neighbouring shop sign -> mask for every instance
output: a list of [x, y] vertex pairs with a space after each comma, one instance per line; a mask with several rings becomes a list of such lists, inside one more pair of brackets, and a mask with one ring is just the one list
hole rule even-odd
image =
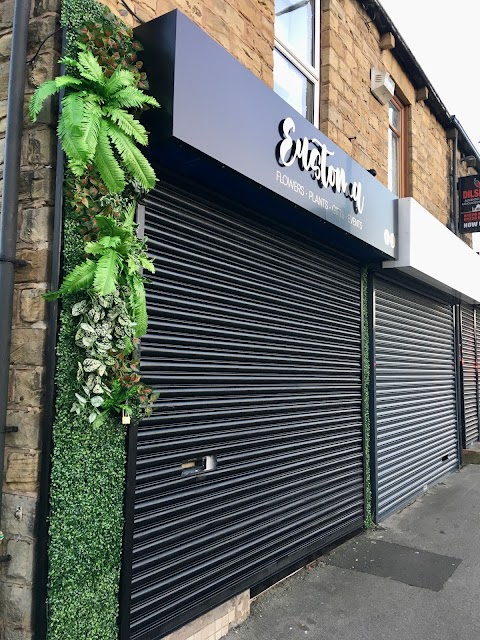
[[460, 200], [459, 219], [459, 231], [462, 233], [468, 233], [480, 231], [480, 174], [464, 177], [459, 179], [459, 196]]
[[[183, 171], [201, 181], [206, 164], [202, 162], [202, 155], [250, 180], [263, 195], [267, 190], [381, 252], [388, 257], [396, 257], [397, 224], [396, 197], [364, 168], [292, 108], [269, 87], [240, 63], [201, 29], [177, 10], [136, 28], [135, 36], [144, 46], [142, 57], [149, 77], [150, 89], [161, 105], [161, 109], [146, 112], [144, 122], [151, 134], [149, 148], [153, 161], [171, 167], [184, 163]], [[226, 181], [226, 174], [217, 178]], [[295, 224], [294, 209], [291, 223]], [[232, 186], [231, 197], [236, 197]], [[188, 154], [197, 155], [193, 160]]]

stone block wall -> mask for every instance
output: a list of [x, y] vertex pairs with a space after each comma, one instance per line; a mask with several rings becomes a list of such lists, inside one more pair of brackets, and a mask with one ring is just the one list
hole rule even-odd
[[[274, 4], [274, 0], [128, 0], [127, 3], [138, 18], [144, 21], [149, 21], [177, 8], [200, 26], [214, 39], [268, 85], [273, 87]], [[137, 26], [139, 22], [126, 9], [120, 0], [101, 0], [131, 26]]]
[[[59, 27], [60, 0], [32, 0], [27, 60], [18, 219], [17, 257], [27, 261], [27, 267], [16, 268], [7, 426], [18, 427], [18, 432], [6, 434], [5, 468], [2, 529], [5, 536], [0, 553], [12, 555], [11, 561], [0, 565], [0, 639], [5, 640], [23, 640], [32, 636], [32, 595], [35, 543], [35, 524], [38, 501], [44, 371], [45, 347], [47, 334], [46, 305], [42, 295], [49, 287], [55, 176], [57, 105], [51, 99], [34, 126], [28, 119], [28, 101], [38, 84], [56, 73], [61, 41]], [[8, 84], [14, 0], [0, 0], [0, 188], [2, 187]], [[40, 49], [41, 43], [51, 34]]]

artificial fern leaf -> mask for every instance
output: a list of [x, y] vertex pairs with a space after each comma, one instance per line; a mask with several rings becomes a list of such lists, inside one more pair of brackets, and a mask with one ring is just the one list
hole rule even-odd
[[150, 190], [155, 186], [156, 178], [154, 170], [146, 158], [138, 149], [128, 136], [121, 131], [118, 126], [112, 123], [108, 130], [108, 135], [114, 144], [123, 161], [124, 166], [128, 171], [140, 184], [146, 190]]
[[108, 124], [102, 120], [100, 124], [97, 147], [95, 155], [95, 163], [104, 183], [112, 193], [121, 193], [125, 187], [125, 180], [124, 173], [113, 153], [108, 136]]
[[95, 218], [97, 225], [101, 231], [102, 235], [108, 235], [113, 236], [115, 232], [118, 227], [114, 219], [110, 217], [101, 215], [97, 215]]
[[29, 106], [29, 114], [32, 121], [35, 122], [37, 117], [41, 110], [44, 102], [48, 97], [55, 94], [59, 90], [55, 80], [51, 80], [43, 83], [37, 88], [30, 101]]
[[138, 273], [138, 265], [136, 260], [130, 255], [127, 258], [127, 271], [128, 275], [133, 275], [137, 273]]
[[89, 51], [78, 53], [78, 63], [77, 67], [80, 74], [85, 78], [101, 85], [104, 86], [106, 80], [102, 68], [93, 54], [93, 53]]
[[133, 86], [135, 81], [134, 77], [132, 73], [126, 69], [123, 69], [118, 65], [111, 77], [106, 80], [105, 85], [105, 91], [107, 95], [111, 96], [125, 87]]
[[53, 292], [52, 291], [48, 291], [43, 294], [42, 295], [43, 298], [48, 301], [52, 301], [58, 299], [62, 294], [62, 293], [60, 290]]
[[143, 125], [130, 114], [120, 108], [115, 108], [105, 107], [103, 111], [107, 115], [109, 116], [112, 121], [116, 123], [123, 132], [130, 137], [135, 139], [140, 144], [147, 145], [148, 141], [148, 135]]
[[97, 263], [93, 286], [96, 292], [97, 293], [102, 296], [108, 295], [114, 292], [118, 284], [118, 274], [120, 263], [120, 257], [114, 249], [107, 249], [102, 257], [101, 256]]
[[78, 62], [77, 60], [73, 58], [68, 56], [63, 56], [65, 57], [60, 58], [58, 62], [60, 64], [61, 64], [75, 68], [78, 68]]
[[86, 164], [87, 158], [87, 151], [80, 125], [83, 114], [83, 101], [81, 97], [78, 93], [72, 93], [65, 96], [62, 101], [62, 112], [59, 121], [57, 131], [63, 148], [70, 162], [74, 163], [80, 167]]
[[99, 245], [104, 248], [116, 248], [122, 241], [121, 237], [115, 236], [103, 236], [98, 242]]
[[71, 129], [75, 130], [76, 134], [81, 134], [81, 124], [84, 112], [84, 102], [81, 95], [77, 92], [73, 92], [64, 96], [62, 100], [62, 116], [66, 121], [66, 122]]
[[132, 86], [133, 87], [127, 87], [117, 92], [112, 98], [109, 106], [117, 106], [123, 108], [139, 108], [145, 105], [156, 106], [156, 107], [160, 106], [156, 99], [151, 96], [145, 94], [144, 92], [137, 88]]
[[88, 242], [85, 246], [85, 253], [93, 255], [97, 255], [103, 253], [105, 249], [103, 245], [102, 245], [98, 242]]
[[75, 267], [70, 273], [66, 275], [59, 292], [61, 294], [66, 294], [88, 289], [92, 286], [96, 272], [97, 265], [94, 261], [87, 259], [85, 262]]
[[145, 269], [152, 273], [155, 273], [155, 268], [153, 262], [153, 261], [142, 255], [141, 254], [139, 258], [142, 266]]
[[81, 126], [88, 159], [93, 161], [97, 147], [102, 115], [100, 107], [94, 102], [89, 102], [85, 101], [82, 121]]
[[132, 231], [133, 229], [135, 219], [136, 209], [136, 205], [137, 204], [133, 203], [129, 206], [127, 213], [123, 222], [123, 225], [127, 230]]
[[71, 160], [68, 162], [68, 166], [71, 172], [77, 177], [81, 177], [85, 172], [86, 166], [85, 161], [73, 161]]
[[148, 324], [148, 318], [146, 304], [146, 299], [144, 285], [142, 279], [138, 276], [134, 276], [128, 279], [129, 281], [131, 292], [130, 298], [133, 317], [136, 323], [135, 330], [135, 337], [141, 337], [147, 332]]

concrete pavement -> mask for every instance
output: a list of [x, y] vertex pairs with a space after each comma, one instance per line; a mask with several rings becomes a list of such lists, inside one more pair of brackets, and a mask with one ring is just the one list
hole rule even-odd
[[252, 613], [249, 620], [226, 636], [227, 640], [404, 640], [475, 640], [480, 637], [480, 466], [471, 465], [450, 476], [412, 504], [388, 519], [381, 526], [351, 539], [323, 556], [309, 569], [304, 569], [259, 596], [252, 605]]

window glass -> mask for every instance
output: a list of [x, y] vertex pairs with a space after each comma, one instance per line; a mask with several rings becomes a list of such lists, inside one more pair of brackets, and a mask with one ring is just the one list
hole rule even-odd
[[314, 4], [315, 0], [275, 0], [275, 37], [305, 64], [314, 65], [314, 48], [313, 44], [314, 40]]
[[389, 101], [389, 110], [388, 114], [389, 118], [388, 141], [388, 187], [396, 196], [403, 197], [405, 194], [406, 175], [405, 158], [405, 144], [404, 117], [405, 109], [395, 96]]
[[388, 187], [394, 194], [399, 195], [399, 169], [400, 165], [399, 150], [399, 138], [393, 130], [389, 128], [388, 151]]
[[274, 50], [274, 91], [295, 109], [306, 118], [311, 121], [313, 120], [313, 83], [308, 80], [298, 69], [276, 50]]
[[400, 130], [400, 111], [394, 103], [390, 102], [389, 105], [389, 124], [395, 129], [399, 132]]

